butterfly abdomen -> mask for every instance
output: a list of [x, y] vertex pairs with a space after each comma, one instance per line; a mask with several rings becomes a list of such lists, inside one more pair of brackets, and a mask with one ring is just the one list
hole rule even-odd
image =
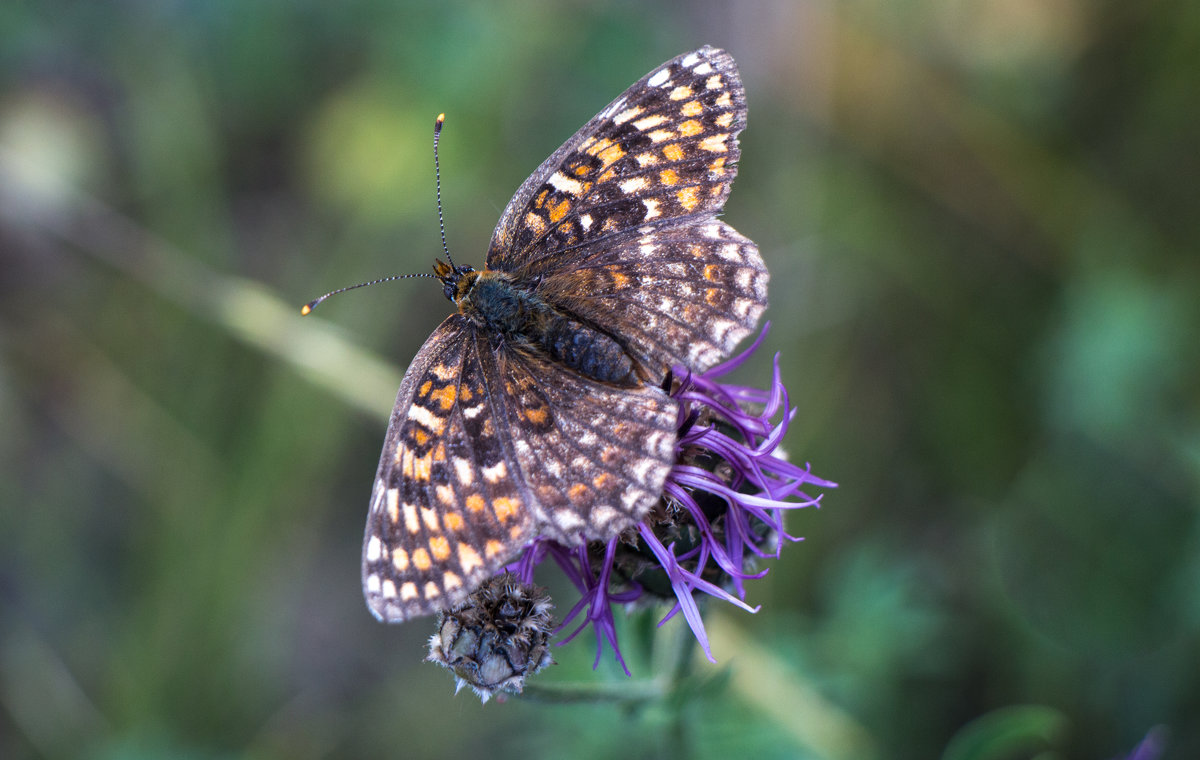
[[603, 382], [629, 387], [640, 384], [633, 360], [617, 341], [610, 336], [571, 317], [547, 302], [531, 290], [520, 287], [503, 274], [485, 271], [480, 273], [459, 303], [460, 311], [479, 324], [514, 341], [532, 346], [555, 360], [589, 378]]

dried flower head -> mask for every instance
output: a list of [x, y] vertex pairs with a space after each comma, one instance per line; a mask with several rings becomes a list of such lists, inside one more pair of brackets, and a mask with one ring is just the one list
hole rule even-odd
[[451, 670], [456, 675], [456, 691], [468, 684], [485, 702], [497, 692], [521, 693], [526, 677], [553, 663], [548, 647], [552, 624], [550, 612], [552, 604], [545, 592], [507, 572], [491, 578], [472, 594], [464, 604], [439, 614], [437, 631], [430, 639], [430, 652], [427, 659]]

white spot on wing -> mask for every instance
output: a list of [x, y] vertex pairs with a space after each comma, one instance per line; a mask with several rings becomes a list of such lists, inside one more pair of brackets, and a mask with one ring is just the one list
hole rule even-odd
[[604, 528], [620, 517], [620, 514], [610, 506], [606, 505], [602, 505], [592, 509], [589, 515], [590, 522], [594, 528]]
[[377, 536], [372, 535], [368, 541], [366, 549], [366, 557], [367, 561], [372, 562], [378, 561], [382, 554], [382, 543]]
[[548, 183], [558, 191], [567, 193], [573, 196], [577, 196], [582, 192], [583, 188], [582, 183], [565, 175], [560, 171], [554, 174], [548, 179]]
[[482, 473], [485, 480], [490, 483], [495, 483], [508, 475], [505, 461], [501, 461], [490, 467], [486, 467], [482, 469]]
[[468, 486], [473, 483], [474, 472], [471, 462], [464, 458], [455, 458], [453, 463], [455, 468], [457, 479], [460, 484]]
[[667, 117], [663, 114], [653, 114], [633, 122], [633, 124], [640, 132], [652, 128], [666, 121]]
[[648, 179], [644, 176], [640, 176], [625, 180], [619, 183], [619, 187], [624, 194], [629, 194], [638, 192], [645, 189], [648, 185]]
[[440, 430], [442, 424], [440, 420], [427, 409], [421, 405], [414, 404], [408, 409], [407, 418], [419, 423], [429, 430]]
[[605, 109], [601, 114], [601, 119], [607, 119], [624, 107], [625, 103], [625, 98], [621, 97]]
[[554, 513], [554, 520], [556, 524], [563, 533], [568, 535], [576, 533], [580, 531], [584, 524], [582, 519], [573, 513], [565, 510], [559, 510]]
[[669, 69], [665, 68], [655, 72], [647, 81], [647, 85], [657, 87], [662, 85], [669, 80], [670, 74]]
[[690, 67], [696, 64], [700, 59], [696, 52], [694, 52], [689, 54], [681, 61], [681, 65], [685, 67]]
[[713, 70], [712, 66], [708, 62], [704, 62], [694, 68], [693, 71], [696, 75], [706, 75], [712, 72]]

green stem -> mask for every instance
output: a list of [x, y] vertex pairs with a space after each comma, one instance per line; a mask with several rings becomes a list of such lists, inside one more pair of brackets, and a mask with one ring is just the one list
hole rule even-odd
[[525, 700], [560, 704], [606, 702], [633, 704], [662, 699], [668, 691], [660, 681], [631, 681], [617, 683], [537, 684], [527, 683], [518, 698]]

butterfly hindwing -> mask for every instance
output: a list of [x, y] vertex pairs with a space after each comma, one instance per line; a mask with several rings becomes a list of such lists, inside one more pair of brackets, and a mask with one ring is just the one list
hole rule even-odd
[[654, 378], [661, 378], [671, 366], [683, 366], [699, 373], [730, 355], [737, 344], [753, 330], [767, 305], [768, 272], [754, 243], [720, 220], [710, 219], [701, 222], [638, 230], [592, 252], [570, 269], [549, 274], [540, 279], [537, 292], [548, 300], [619, 337], [627, 349]]
[[659, 498], [674, 459], [679, 404], [658, 387], [622, 388], [592, 380], [548, 359], [509, 346], [498, 349], [496, 369], [509, 422], [508, 431], [535, 516], [537, 535], [571, 546], [584, 539], [605, 541], [641, 519]]

